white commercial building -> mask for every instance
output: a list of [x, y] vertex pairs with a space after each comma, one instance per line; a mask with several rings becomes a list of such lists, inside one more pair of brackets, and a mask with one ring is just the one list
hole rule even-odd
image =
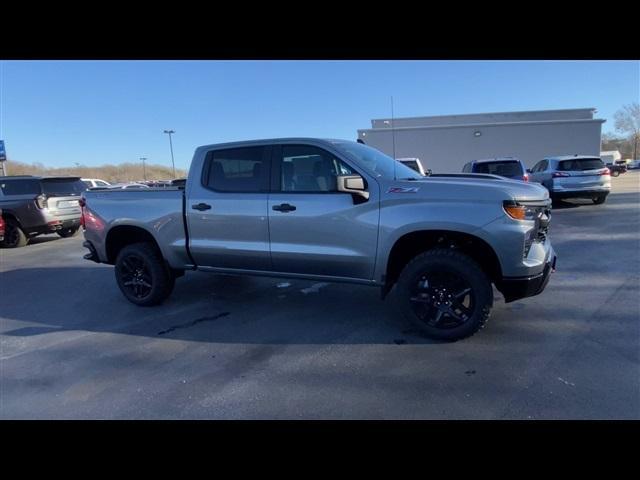
[[500, 157], [515, 157], [521, 159], [528, 169], [544, 157], [576, 154], [599, 156], [601, 145], [601, 127], [605, 120], [594, 118], [595, 108], [491, 113], [422, 117], [388, 118], [371, 120], [372, 128], [359, 130], [357, 138], [395, 158], [410, 157], [419, 158], [425, 167], [436, 173], [460, 173], [464, 164], [472, 160]]

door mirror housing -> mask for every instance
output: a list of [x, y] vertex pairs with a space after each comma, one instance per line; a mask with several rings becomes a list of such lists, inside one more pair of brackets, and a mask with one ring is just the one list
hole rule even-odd
[[337, 176], [337, 190], [340, 192], [349, 193], [355, 196], [359, 196], [367, 200], [369, 199], [369, 193], [365, 189], [365, 182], [363, 178], [359, 175], [348, 175], [344, 176]]
[[531, 169], [526, 169], [526, 173], [532, 173]]

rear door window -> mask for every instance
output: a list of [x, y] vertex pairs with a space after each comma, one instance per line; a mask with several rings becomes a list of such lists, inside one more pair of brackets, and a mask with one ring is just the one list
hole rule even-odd
[[27, 195], [31, 194], [36, 195], [42, 193], [39, 180], [25, 179], [15, 180], [0, 181], [0, 188], [4, 195]]
[[580, 159], [564, 160], [559, 162], [558, 166], [558, 170], [563, 171], [582, 171], [599, 169], [604, 168], [604, 164], [601, 159], [597, 158], [589, 158], [587, 159]]
[[209, 152], [205, 161], [205, 170], [206, 174], [203, 183], [205, 187], [221, 192], [233, 192], [252, 193], [267, 192], [269, 188], [270, 168], [270, 160], [267, 156], [268, 149], [262, 146], [256, 147], [247, 147], [213, 151]]
[[42, 192], [47, 195], [54, 196], [81, 195], [87, 188], [86, 184], [78, 179], [44, 179], [41, 181], [42, 185]]

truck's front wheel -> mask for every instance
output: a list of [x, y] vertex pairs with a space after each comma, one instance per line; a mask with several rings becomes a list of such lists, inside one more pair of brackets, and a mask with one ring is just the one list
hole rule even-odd
[[160, 254], [154, 246], [148, 243], [136, 243], [124, 247], [118, 254], [115, 265], [115, 274], [118, 285], [125, 297], [134, 304], [142, 306], [150, 306], [159, 304], [168, 297], [173, 289], [175, 279], [165, 264]]
[[471, 336], [483, 327], [488, 319], [493, 302], [493, 293], [490, 280], [475, 261], [466, 255], [451, 249], [433, 249], [418, 255], [404, 267], [397, 284], [397, 298], [402, 313], [422, 332], [432, 338], [451, 341]]

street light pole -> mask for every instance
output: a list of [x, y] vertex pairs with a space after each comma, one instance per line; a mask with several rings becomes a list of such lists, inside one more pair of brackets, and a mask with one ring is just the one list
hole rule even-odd
[[164, 133], [169, 135], [170, 146], [172, 163], [173, 175], [174, 180], [176, 178], [175, 171], [174, 155], [173, 152], [171, 135], [176, 132], [172, 130], [164, 130]]
[[143, 168], [143, 174], [145, 182], [147, 180], [146, 175], [146, 169], [145, 162], [147, 159], [147, 157], [140, 157], [141, 162], [142, 160]]

